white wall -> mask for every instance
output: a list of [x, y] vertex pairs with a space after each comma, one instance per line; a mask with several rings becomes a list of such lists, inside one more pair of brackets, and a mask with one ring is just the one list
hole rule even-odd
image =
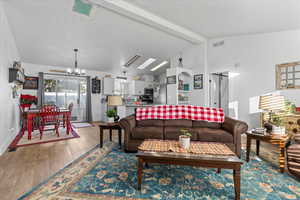
[[[240, 73], [240, 75], [230, 79], [229, 96], [229, 101], [234, 104], [238, 105], [237, 111], [239, 119], [244, 120], [249, 123], [250, 127], [255, 127], [259, 125], [259, 116], [257, 108], [257, 97], [266, 93], [275, 92], [275, 65], [288, 62], [300, 61], [300, 30], [296, 30], [292, 31], [288, 31], [253, 35], [233, 37], [221, 38], [210, 40], [208, 46], [208, 68], [209, 72], [223, 72], [228, 71]], [[293, 100], [300, 107], [300, 90], [286, 90], [281, 92], [287, 98]], [[224, 45], [216, 47], [212, 44], [224, 40]]]
[[12, 84], [8, 84], [8, 68], [12, 67], [13, 61], [19, 60], [19, 54], [16, 46], [15, 41], [10, 29], [5, 13], [3, 8], [2, 1], [0, 1], [0, 94], [1, 92], [0, 99], [0, 134], [0, 155], [6, 150], [8, 146], [18, 133], [19, 129], [19, 112], [18, 105], [19, 99], [12, 99], [12, 88], [11, 90]]
[[[206, 72], [205, 60], [206, 62], [205, 53], [205, 46], [204, 44], [202, 45], [196, 45], [189, 48], [185, 49], [179, 54], [171, 58], [171, 67], [177, 67], [178, 65], [178, 60], [181, 55], [183, 59], [183, 68], [187, 68], [192, 70], [194, 74], [204, 74], [204, 79], [205, 77], [204, 84], [204, 88], [202, 89], [193, 90], [191, 96], [191, 104], [195, 105], [206, 106], [207, 104], [206, 97], [207, 93], [205, 92], [206, 90], [206, 83], [207, 79]], [[191, 87], [193, 88], [193, 84]]]

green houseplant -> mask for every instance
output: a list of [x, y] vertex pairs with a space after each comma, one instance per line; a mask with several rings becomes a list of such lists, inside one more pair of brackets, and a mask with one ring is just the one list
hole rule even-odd
[[270, 122], [273, 126], [273, 128], [272, 126], [273, 132], [277, 130], [278, 131], [282, 133], [286, 132], [285, 131], [285, 127], [284, 116], [287, 115], [295, 113], [296, 107], [294, 103], [289, 100], [285, 99], [285, 110], [284, 108], [283, 112], [275, 112], [271, 113], [271, 118]]
[[107, 110], [106, 114], [108, 118], [108, 122], [114, 122], [114, 119], [117, 115], [117, 111], [114, 109], [111, 109]]
[[179, 136], [179, 142], [181, 146], [185, 149], [189, 149], [190, 145], [190, 138], [192, 135], [188, 129], [180, 129], [180, 132], [183, 134]]

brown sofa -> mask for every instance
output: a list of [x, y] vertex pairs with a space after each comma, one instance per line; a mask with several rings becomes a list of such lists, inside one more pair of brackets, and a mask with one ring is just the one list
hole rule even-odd
[[241, 148], [241, 134], [247, 131], [248, 125], [244, 122], [232, 119], [233, 118], [226, 117], [224, 123], [218, 123], [202, 121], [182, 120], [145, 120], [137, 121], [135, 118], [135, 114], [127, 117], [120, 120], [121, 127], [125, 130], [124, 143], [125, 151], [133, 152], [137, 150], [138, 146], [141, 144], [144, 139], [153, 139], [174, 140], [178, 140], [180, 133], [180, 129], [185, 128], [190, 130], [192, 134], [191, 140], [197, 141], [210, 142], [219, 142], [228, 144], [237, 155], [240, 156]]

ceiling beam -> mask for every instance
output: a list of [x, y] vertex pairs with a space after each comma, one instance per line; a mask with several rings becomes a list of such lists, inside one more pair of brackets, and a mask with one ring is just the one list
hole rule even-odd
[[134, 5], [123, 0], [85, 0], [93, 4], [111, 10], [119, 14], [123, 15], [141, 23], [146, 24], [150, 26], [187, 41], [194, 44], [200, 44], [206, 41], [206, 38], [194, 32], [167, 20], [148, 11]]

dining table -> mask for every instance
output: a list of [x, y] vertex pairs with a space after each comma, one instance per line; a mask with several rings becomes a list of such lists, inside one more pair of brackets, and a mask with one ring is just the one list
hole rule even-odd
[[[28, 140], [31, 140], [31, 135], [33, 128], [33, 122], [34, 118], [39, 117], [40, 115], [40, 110], [38, 109], [28, 109], [30, 110], [26, 111], [25, 112], [27, 116], [27, 126], [28, 136]], [[63, 108], [59, 108], [58, 115], [63, 117], [63, 126], [66, 127], [67, 130], [66, 131], [68, 135], [71, 129], [70, 115], [71, 113], [69, 109]]]

